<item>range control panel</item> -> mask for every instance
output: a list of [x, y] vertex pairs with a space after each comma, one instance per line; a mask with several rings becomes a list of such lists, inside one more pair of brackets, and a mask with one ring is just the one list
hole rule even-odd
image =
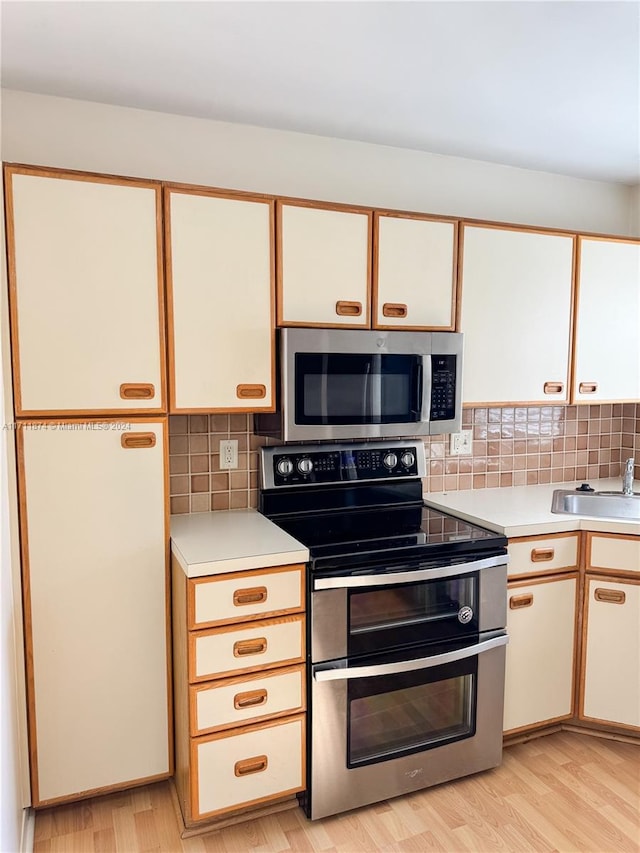
[[424, 445], [420, 442], [386, 442], [380, 445], [376, 444], [274, 447], [262, 449], [263, 488], [272, 488], [282, 486], [341, 483], [424, 476]]

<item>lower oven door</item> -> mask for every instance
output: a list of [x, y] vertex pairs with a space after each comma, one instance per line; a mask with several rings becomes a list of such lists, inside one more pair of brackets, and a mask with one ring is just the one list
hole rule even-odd
[[398, 654], [381, 656], [381, 662], [337, 661], [312, 666], [311, 674], [311, 719], [309, 792], [306, 811], [312, 820], [390, 798], [498, 765], [501, 760], [506, 633], [492, 633], [469, 645], [412, 649], [410, 659], [399, 659]]

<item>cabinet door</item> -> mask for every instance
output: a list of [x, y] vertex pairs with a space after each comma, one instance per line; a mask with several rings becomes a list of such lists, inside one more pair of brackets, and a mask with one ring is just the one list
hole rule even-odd
[[162, 421], [143, 422], [125, 425], [114, 422], [47, 424], [35, 429], [23, 424], [18, 434], [22, 501], [23, 568], [25, 575], [33, 797], [36, 805], [100, 789], [166, 776], [171, 772], [167, 667], [167, 608], [165, 502], [166, 485], [165, 456], [166, 428]]
[[453, 330], [455, 322], [455, 265], [457, 226], [455, 222], [439, 221], [417, 216], [376, 214], [374, 224], [375, 263], [374, 274], [373, 324], [375, 328], [396, 328]]
[[568, 382], [572, 288], [573, 237], [531, 231], [477, 226], [463, 226], [463, 251], [460, 331], [466, 336], [463, 372], [463, 402], [470, 403], [545, 403], [563, 402], [568, 399]]
[[278, 202], [278, 325], [368, 327], [370, 322], [370, 285], [372, 212], [366, 211]]
[[640, 648], [639, 637], [640, 615], [640, 583], [627, 580], [623, 581], [587, 576], [585, 587], [584, 629], [586, 634], [583, 646], [583, 692], [580, 713], [580, 718], [618, 725], [625, 728], [640, 729]]
[[579, 237], [579, 253], [574, 383], [573, 396], [574, 401], [637, 401], [640, 397], [640, 242], [620, 241]]
[[16, 407], [18, 415], [52, 414], [104, 414], [145, 410], [152, 412], [165, 411], [160, 192], [160, 185], [115, 179], [7, 168], [7, 221]]
[[226, 197], [210, 193], [192, 193], [174, 189], [167, 191], [165, 216], [167, 232], [168, 266], [170, 372], [170, 411], [250, 411], [273, 408], [274, 344], [274, 325], [273, 202], [262, 199]]
[[504, 730], [510, 732], [571, 717], [573, 712], [573, 687], [577, 576], [547, 579], [525, 584], [509, 584], [508, 596], [507, 629], [510, 638], [506, 658]]

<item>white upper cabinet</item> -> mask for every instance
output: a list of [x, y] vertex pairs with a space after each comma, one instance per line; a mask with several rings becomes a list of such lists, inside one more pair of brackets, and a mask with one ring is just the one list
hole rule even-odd
[[457, 225], [455, 221], [441, 221], [415, 215], [399, 215], [376, 213], [374, 221], [374, 243], [373, 328], [393, 328], [453, 330], [455, 322], [455, 261], [457, 246]]
[[314, 204], [278, 202], [278, 325], [322, 326], [368, 328], [370, 320], [370, 300], [372, 212]]
[[640, 241], [632, 241], [578, 237], [579, 252], [574, 380], [573, 401], [632, 401], [640, 399]]
[[460, 329], [465, 335], [463, 379], [463, 402], [468, 403], [544, 403], [565, 402], [568, 398], [568, 385], [571, 327], [572, 279], [574, 237], [528, 230], [474, 225], [462, 225], [463, 245], [461, 279], [462, 283]]
[[166, 199], [165, 217], [166, 229], [169, 327], [170, 411], [251, 411], [273, 407], [274, 348], [274, 293], [273, 230], [274, 202], [260, 198], [226, 196], [211, 192], [168, 189]]
[[160, 185], [144, 182], [7, 167], [6, 180], [8, 246], [16, 411], [17, 415], [136, 412], [164, 412], [164, 324], [161, 244]]

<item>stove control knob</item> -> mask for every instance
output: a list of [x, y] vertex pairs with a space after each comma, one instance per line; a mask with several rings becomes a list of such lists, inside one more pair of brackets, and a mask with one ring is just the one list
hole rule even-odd
[[277, 461], [276, 467], [277, 473], [283, 476], [287, 476], [292, 473], [293, 469], [293, 464], [289, 458], [283, 457]]
[[306, 475], [311, 473], [313, 469], [313, 463], [311, 459], [307, 458], [303, 458], [298, 461], [297, 465], [298, 469], [301, 474]]
[[396, 454], [392, 452], [390, 452], [384, 455], [383, 463], [386, 468], [390, 470], [394, 469], [397, 465], [398, 461], [398, 458]]
[[415, 457], [414, 453], [410, 451], [407, 451], [402, 454], [401, 459], [402, 464], [406, 467], [411, 467], [415, 461]]

